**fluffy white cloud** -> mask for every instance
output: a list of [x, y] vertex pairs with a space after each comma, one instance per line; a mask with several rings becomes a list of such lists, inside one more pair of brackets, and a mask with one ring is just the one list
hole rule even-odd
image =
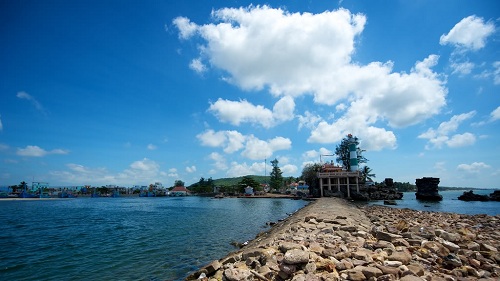
[[270, 157], [275, 151], [282, 150], [286, 150], [291, 148], [291, 140], [283, 137], [276, 137], [267, 141], [261, 140], [253, 135], [246, 136], [236, 131], [220, 131], [216, 132], [212, 130], [208, 130], [196, 136], [204, 146], [217, 147], [223, 148], [224, 153], [232, 153], [237, 151], [243, 149], [241, 155], [247, 158], [254, 160], [264, 159]]
[[48, 151], [44, 149], [37, 146], [29, 145], [24, 148], [18, 148], [17, 151], [17, 155], [23, 156], [34, 157], [42, 157], [51, 154], [67, 154], [70, 152], [69, 151], [61, 149], [54, 149], [50, 151]]
[[224, 100], [219, 98], [216, 102], [210, 105], [209, 110], [222, 122], [229, 123], [233, 125], [238, 126], [242, 123], [258, 124], [266, 128], [272, 127], [282, 122], [293, 119], [294, 115], [295, 104], [292, 97], [283, 97], [275, 104], [272, 111], [260, 105], [256, 106], [245, 100], [236, 101]]
[[209, 156], [210, 159], [214, 161], [213, 167], [214, 166], [216, 170], [222, 171], [223, 170], [227, 170], [228, 166], [227, 165], [226, 160], [224, 156], [216, 152], [212, 152]]
[[186, 167], [186, 172], [191, 173], [192, 173], [196, 172], [197, 168], [196, 170], [196, 166], [192, 165], [194, 166], [190, 166]]
[[457, 166], [457, 170], [468, 174], [478, 174], [482, 172], [486, 169], [492, 168], [491, 167], [483, 162], [474, 162], [471, 164], [461, 164]]
[[446, 143], [449, 147], [454, 148], [466, 146], [469, 146], [475, 143], [476, 139], [475, 135], [467, 132], [466, 133], [453, 135], [450, 139], [446, 141]]
[[189, 67], [196, 72], [200, 74], [205, 73], [203, 72], [207, 71], [207, 68], [203, 63], [200, 58], [196, 59], [193, 59], [190, 64]]
[[307, 111], [303, 114], [305, 115], [298, 115], [299, 127], [298, 125], [299, 131], [301, 128], [305, 128], [312, 129], [322, 120], [321, 116], [312, 114], [311, 112]]
[[281, 137], [277, 137], [273, 139], [266, 141], [261, 140], [257, 138], [252, 135], [251, 134], [248, 138], [245, 148], [241, 154], [243, 156], [250, 159], [255, 160], [263, 159], [271, 157], [275, 151], [282, 150], [291, 149], [291, 143], [290, 139]]
[[[118, 173], [114, 173], [102, 167], [95, 168], [87, 167], [76, 163], [67, 164], [67, 170], [61, 171], [53, 171], [49, 174], [57, 181], [63, 183], [83, 185], [92, 185], [113, 184], [127, 186], [136, 185], [143, 185], [158, 181], [160, 182], [166, 179], [168, 175], [160, 170], [160, 165], [156, 162], [145, 157], [144, 159], [136, 161], [130, 164], [128, 168]], [[172, 174], [177, 172], [175, 169], [168, 172]]]
[[[323, 147], [319, 149], [319, 151], [314, 150], [310, 150], [305, 152], [302, 154], [302, 158], [306, 160], [310, 160], [319, 161], [317, 160], [321, 158], [321, 156], [330, 156], [334, 155], [334, 152], [326, 148]], [[324, 159], [321, 160], [325, 161]]]
[[246, 8], [226, 8], [213, 11], [213, 18], [220, 23], [199, 26], [184, 18], [177, 18], [173, 20], [179, 31], [182, 38], [198, 33], [207, 43], [202, 48], [203, 54], [208, 57], [212, 65], [225, 70], [231, 75], [226, 80], [245, 89], [260, 89], [267, 85], [276, 94], [285, 93], [291, 95], [301, 94], [314, 86], [309, 78], [303, 79], [314, 75], [302, 75], [308, 72], [319, 73], [328, 69], [329, 65], [349, 62], [350, 56], [354, 50], [354, 38], [363, 30], [366, 19], [364, 15], [353, 15], [348, 10], [327, 11], [320, 14], [301, 13], [289, 13], [281, 9], [274, 9], [267, 6], [253, 6]]
[[455, 115], [448, 121], [443, 122], [439, 125], [437, 129], [430, 128], [425, 132], [419, 135], [418, 138], [427, 139], [430, 141], [426, 146], [426, 149], [435, 148], [441, 148], [445, 144], [450, 147], [454, 148], [464, 146], [471, 145], [475, 143], [476, 138], [473, 134], [469, 133], [460, 134], [456, 134], [450, 137], [449, 135], [453, 133], [458, 129], [459, 125], [465, 121], [474, 117], [476, 113], [475, 111], [471, 111], [471, 112]]
[[470, 62], [454, 62], [450, 64], [453, 70], [452, 74], [466, 75], [471, 73], [472, 69], [474, 68], [474, 64]]
[[449, 33], [440, 37], [440, 44], [443, 45], [447, 44], [451, 44], [457, 47], [462, 48], [473, 50], [478, 50], [484, 47], [487, 37], [491, 35], [495, 31], [495, 27], [493, 23], [489, 22], [485, 23], [483, 18], [473, 15], [463, 19], [452, 28]]
[[148, 144], [147, 147], [148, 150], [156, 150], [157, 148], [157, 146], [153, 144]]
[[491, 119], [491, 121], [495, 121], [500, 119], [500, 106], [498, 107], [490, 113]]
[[196, 24], [190, 22], [188, 18], [182, 17], [178, 17], [173, 20], [173, 22], [178, 28], [180, 32], [179, 37], [182, 39], [187, 39], [192, 36], [196, 32], [197, 28]]
[[229, 169], [226, 173], [228, 177], [237, 177], [249, 175], [256, 175], [263, 174], [265, 171], [265, 163], [263, 162], [256, 162], [250, 165], [246, 163], [242, 163], [232, 162]]
[[176, 168], [170, 168], [168, 171], [168, 172], [167, 176], [171, 178], [176, 178], [176, 180], [179, 176]]
[[298, 171], [298, 167], [295, 165], [290, 164], [286, 164], [281, 167], [280, 168], [284, 176], [292, 176], [297, 175]]
[[232, 153], [239, 150], [244, 147], [244, 143], [247, 138], [240, 133], [236, 131], [220, 131], [216, 132], [212, 130], [208, 130], [203, 133], [197, 135], [197, 137], [200, 141], [203, 146], [216, 147], [223, 147], [225, 153]]
[[[417, 63], [409, 72], [393, 73], [393, 63], [374, 62], [364, 65], [353, 63], [351, 57], [355, 49], [355, 41], [364, 29], [366, 18], [363, 14], [353, 14], [343, 9], [316, 14], [306, 13], [290, 13], [281, 9], [274, 9], [267, 6], [252, 6], [238, 9], [229, 8], [213, 11], [215, 23], [197, 25], [182, 17], [174, 20], [182, 38], [198, 34], [204, 41], [199, 55], [210, 62], [210, 66], [223, 70], [226, 74], [225, 80], [243, 89], [266, 89], [275, 96], [296, 97], [303, 95], [312, 95], [316, 104], [335, 107], [341, 115], [331, 123], [314, 113], [307, 112], [299, 117], [299, 128], [312, 129], [308, 142], [333, 143], [338, 141], [348, 133], [352, 133], [365, 140], [364, 147], [376, 150], [396, 147], [395, 133], [380, 127], [386, 123], [393, 128], [405, 127], [419, 123], [439, 113], [446, 104], [446, 78], [430, 69], [438, 63], [438, 56], [432, 55]], [[233, 101], [220, 99], [210, 106], [210, 110], [223, 122], [238, 125], [244, 122], [261, 125], [267, 129], [294, 116], [292, 99], [278, 101], [272, 111], [262, 106], [256, 106], [245, 100]]]

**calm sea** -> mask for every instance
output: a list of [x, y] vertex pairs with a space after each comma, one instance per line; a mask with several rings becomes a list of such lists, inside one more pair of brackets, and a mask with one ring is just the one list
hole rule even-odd
[[[500, 202], [491, 201], [483, 202], [476, 201], [474, 202], [469, 202], [461, 201], [457, 199], [465, 191], [440, 191], [439, 194], [443, 195], [443, 200], [436, 202], [429, 202], [417, 200], [415, 196], [415, 192], [405, 192], [402, 200], [397, 200], [397, 205], [390, 207], [402, 208], [406, 208], [424, 211], [449, 212], [464, 214], [477, 214], [500, 215]], [[490, 194], [495, 190], [474, 190], [474, 194], [488, 195]], [[370, 204], [383, 205], [383, 201], [375, 201], [368, 203]]]
[[[188, 274], [213, 260], [221, 258], [235, 249], [231, 242], [243, 242], [254, 238], [256, 234], [267, 229], [266, 223], [284, 218], [306, 205], [307, 201], [283, 199], [241, 199], [235, 198], [215, 199], [199, 197], [171, 197], [153, 198], [126, 197], [120, 198], [89, 198], [19, 201], [0, 200], [0, 280], [181, 280]], [[423, 202], [416, 200], [413, 192], [405, 193], [403, 200], [398, 201], [397, 208], [409, 208], [418, 210], [451, 212], [467, 214], [500, 214], [500, 202], [463, 202], [456, 199], [463, 191], [440, 192], [444, 198], [442, 202]], [[479, 194], [488, 194], [493, 191], [474, 191]], [[369, 204], [384, 204], [380, 201]]]
[[284, 199], [243, 199], [233, 198], [215, 199], [199, 197], [167, 197], [153, 198], [125, 197], [123, 198], [88, 198], [18, 201], [0, 200], [0, 280], [180, 280], [193, 271], [213, 260], [221, 258], [236, 248], [230, 242], [242, 242], [253, 239], [258, 233], [267, 229], [266, 222], [277, 221], [286, 217], [306, 205], [307, 201]]

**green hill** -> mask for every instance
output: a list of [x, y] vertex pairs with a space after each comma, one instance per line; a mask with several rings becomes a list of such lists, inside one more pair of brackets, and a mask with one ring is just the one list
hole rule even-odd
[[[236, 186], [243, 179], [243, 175], [242, 177], [227, 178], [215, 179], [214, 181], [214, 185], [217, 186]], [[249, 176], [246, 176], [251, 178], [257, 182], [262, 183], [260, 184], [269, 183], [270, 176], [268, 176], [267, 176], [247, 175]]]

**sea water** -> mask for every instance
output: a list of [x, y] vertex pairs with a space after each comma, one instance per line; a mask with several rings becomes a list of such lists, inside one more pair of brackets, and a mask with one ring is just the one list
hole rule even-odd
[[[223, 257], [236, 249], [231, 243], [252, 240], [258, 233], [268, 229], [267, 222], [276, 222], [306, 205], [307, 201], [284, 199], [261, 199], [231, 198], [217, 199], [198, 197], [169, 197], [151, 198], [126, 197], [122, 198], [87, 198], [19, 201], [0, 200], [0, 280], [180, 280], [209, 262]], [[416, 210], [450, 212], [465, 214], [479, 214], [500, 215], [500, 202], [467, 202], [456, 200], [464, 191], [441, 191], [444, 200], [437, 202], [416, 201], [414, 192], [405, 192], [402, 200], [397, 200], [397, 208], [408, 208]], [[477, 190], [475, 194], [490, 194], [493, 190]], [[383, 201], [373, 201], [368, 204], [383, 204]]]
[[88, 198], [14, 201], [0, 200], [0, 280], [179, 280], [213, 260], [222, 258], [230, 252], [236, 250], [234, 242], [240, 243], [253, 239], [259, 233], [269, 228], [267, 222], [275, 222], [286, 217], [306, 205], [307, 201], [284, 199], [260, 199], [232, 198], [216, 199], [200, 197], [166, 197], [152, 198], [124, 197], [122, 198]]
[[[423, 211], [444, 212], [449, 212], [461, 214], [470, 214], [474, 215], [479, 214], [496, 215], [500, 215], [500, 202], [492, 201], [481, 202], [479, 201], [472, 201], [468, 202], [459, 200], [457, 198], [465, 192], [462, 190], [450, 190], [446, 191], [438, 191], [443, 197], [443, 201], [427, 201], [417, 200], [414, 192], [403, 192], [403, 200], [396, 200], [397, 205], [389, 207], [402, 208], [406, 208]], [[478, 190], [473, 190], [474, 194], [485, 195], [491, 194], [494, 190]], [[383, 205], [383, 201], [373, 201], [368, 204], [377, 205]]]

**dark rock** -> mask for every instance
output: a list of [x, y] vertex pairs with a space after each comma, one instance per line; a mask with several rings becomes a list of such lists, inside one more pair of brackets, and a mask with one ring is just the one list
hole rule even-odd
[[500, 190], [495, 190], [494, 192], [489, 195], [491, 201], [500, 201]]
[[488, 195], [484, 195], [474, 194], [473, 190], [469, 190], [471, 191], [466, 191], [461, 195], [457, 198], [460, 200], [465, 201], [489, 201], [490, 199]]
[[424, 177], [420, 179], [416, 179], [417, 192], [415, 193], [416, 197], [416, 199], [420, 200], [431, 201], [441, 201], [443, 196], [438, 193], [438, 187], [440, 180], [439, 178], [428, 177]]

